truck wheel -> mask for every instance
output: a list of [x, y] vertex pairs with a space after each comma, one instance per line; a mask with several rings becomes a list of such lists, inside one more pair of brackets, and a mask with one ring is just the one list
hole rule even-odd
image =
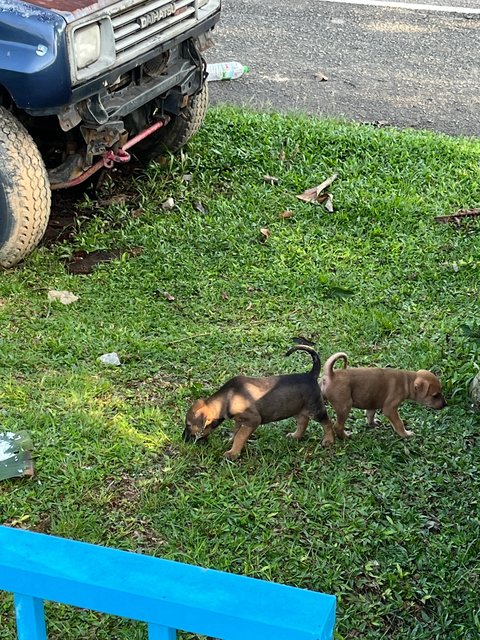
[[208, 85], [205, 83], [201, 91], [191, 99], [189, 105], [176, 116], [172, 116], [170, 121], [167, 125], [148, 137], [142, 142], [136, 145], [135, 148], [138, 152], [139, 159], [148, 160], [161, 156], [165, 151], [175, 152], [185, 145], [192, 136], [198, 131], [204, 120], [208, 106]]
[[4, 108], [0, 106], [0, 267], [7, 268], [14, 265], [29, 254], [37, 246], [45, 231], [50, 213], [51, 193], [47, 174], [43, 160], [35, 143], [24, 127]]

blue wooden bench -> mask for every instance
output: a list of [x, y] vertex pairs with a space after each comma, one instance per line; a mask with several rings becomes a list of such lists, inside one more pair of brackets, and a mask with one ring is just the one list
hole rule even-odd
[[223, 572], [37, 533], [0, 526], [0, 589], [14, 593], [18, 640], [47, 640], [43, 601], [52, 601], [98, 611], [148, 623], [148, 640], [174, 640], [178, 629], [229, 640], [332, 640], [336, 600], [334, 596]]

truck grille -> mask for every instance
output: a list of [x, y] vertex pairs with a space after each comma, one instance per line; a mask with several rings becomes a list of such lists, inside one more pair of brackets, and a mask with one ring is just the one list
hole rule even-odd
[[139, 2], [131, 3], [128, 8], [117, 14], [111, 16], [114, 34], [117, 63], [130, 60], [157, 45], [174, 37], [196, 23], [196, 0], [140, 0]]

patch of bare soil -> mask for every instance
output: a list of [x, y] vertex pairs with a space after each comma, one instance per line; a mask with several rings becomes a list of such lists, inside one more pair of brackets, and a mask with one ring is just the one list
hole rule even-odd
[[[42, 241], [42, 245], [51, 246], [66, 242], [73, 242], [82, 224], [90, 218], [102, 208], [117, 202], [135, 201], [137, 194], [133, 179], [134, 174], [141, 169], [135, 164], [118, 167], [113, 171], [103, 171], [96, 175], [93, 180], [85, 184], [69, 189], [53, 191], [50, 220]], [[118, 248], [99, 250], [89, 253], [82, 251], [75, 253], [67, 266], [69, 272], [75, 274], [89, 274], [97, 264], [117, 259], [125, 252], [135, 256], [142, 252], [140, 247], [132, 248]], [[89, 203], [86, 207], [86, 196], [88, 196]]]

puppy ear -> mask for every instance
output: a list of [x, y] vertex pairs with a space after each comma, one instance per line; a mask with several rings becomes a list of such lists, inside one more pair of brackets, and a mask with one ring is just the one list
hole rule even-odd
[[206, 427], [209, 420], [209, 414], [208, 407], [204, 399], [198, 399], [195, 405], [194, 410], [195, 419], [202, 422], [203, 427]]
[[416, 393], [419, 397], [423, 398], [427, 397], [429, 390], [430, 385], [429, 381], [421, 377], [417, 377], [414, 382], [414, 386]]
[[202, 410], [205, 405], [205, 402], [203, 398], [198, 398], [194, 403], [192, 407], [192, 408], [196, 415], [197, 414]]

